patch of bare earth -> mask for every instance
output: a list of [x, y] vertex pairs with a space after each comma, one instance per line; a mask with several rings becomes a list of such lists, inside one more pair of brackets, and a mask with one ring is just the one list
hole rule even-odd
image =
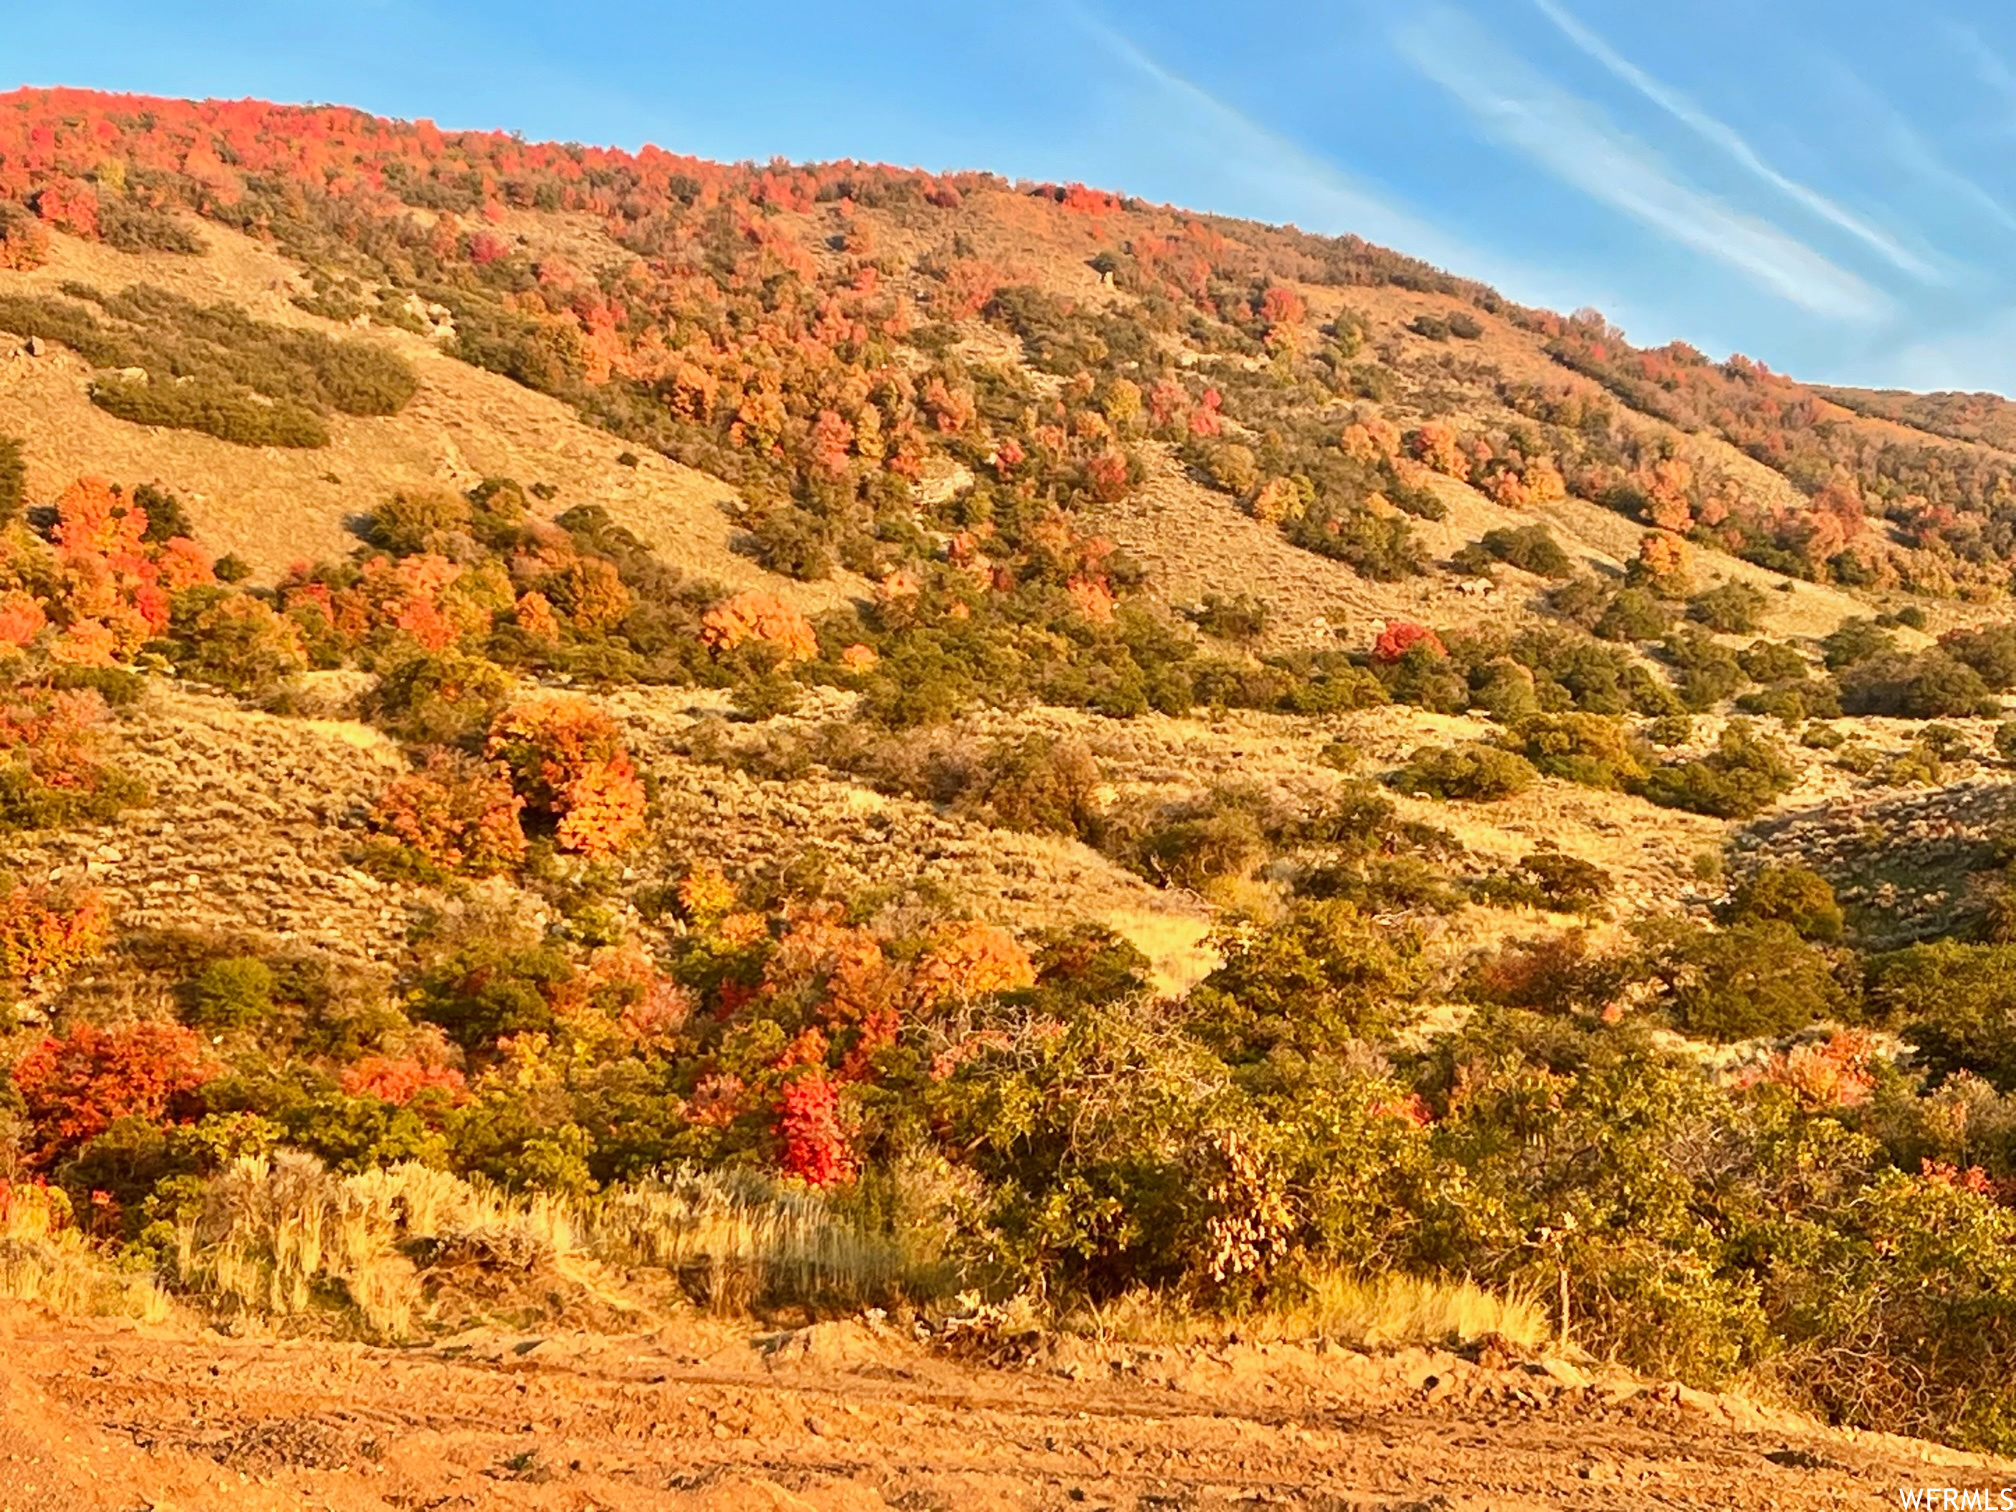
[[233, 1508], [749, 1509], [1123, 1509], [1337, 1508], [1461, 1512], [1668, 1507], [1744, 1512], [1894, 1505], [1899, 1485], [2002, 1486], [2013, 1467], [1899, 1439], [1843, 1433], [1746, 1403], [1550, 1362], [1411, 1350], [1381, 1357], [1304, 1345], [1144, 1347], [1058, 1340], [1009, 1369], [951, 1360], [873, 1324], [829, 1324], [768, 1336], [693, 1320], [632, 1337], [475, 1332], [425, 1348], [395, 1350], [63, 1324], [18, 1306], [0, 1312], [0, 1505], [12, 1512]]

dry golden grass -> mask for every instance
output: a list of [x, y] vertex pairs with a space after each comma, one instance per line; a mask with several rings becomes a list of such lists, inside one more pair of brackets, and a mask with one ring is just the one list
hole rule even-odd
[[1201, 1342], [1235, 1333], [1241, 1341], [1324, 1341], [1360, 1350], [1462, 1346], [1491, 1337], [1530, 1350], [1551, 1341], [1555, 1328], [1543, 1302], [1522, 1292], [1493, 1293], [1469, 1281], [1390, 1274], [1362, 1277], [1327, 1269], [1306, 1275], [1258, 1308], [1222, 1316], [1199, 1313], [1193, 1306], [1158, 1293], [1136, 1292], [1068, 1315], [1061, 1326], [1106, 1340], [1177, 1344]]
[[176, 1287], [212, 1310], [251, 1320], [314, 1320], [371, 1338], [398, 1340], [424, 1333], [430, 1320], [430, 1266], [493, 1272], [505, 1280], [495, 1305], [510, 1311], [513, 1277], [525, 1288], [576, 1290], [620, 1314], [641, 1316], [665, 1288], [623, 1280], [637, 1271], [667, 1272], [687, 1295], [717, 1312], [736, 1314], [755, 1308], [852, 1308], [933, 1291], [942, 1281], [933, 1258], [870, 1228], [817, 1191], [753, 1174], [683, 1170], [583, 1199], [511, 1193], [410, 1162], [341, 1177], [307, 1154], [283, 1151], [269, 1158], [243, 1157], [210, 1182], [202, 1210], [177, 1228], [174, 1273]]
[[169, 1299], [151, 1275], [116, 1269], [89, 1246], [69, 1222], [69, 1205], [60, 1192], [33, 1186], [15, 1186], [0, 1196], [0, 1299], [36, 1304], [63, 1315], [117, 1317], [152, 1323], [164, 1321], [173, 1311]]
[[943, 1281], [930, 1257], [841, 1213], [823, 1193], [754, 1174], [686, 1169], [614, 1190], [583, 1210], [579, 1219], [584, 1245], [596, 1258], [614, 1265], [655, 1267], [677, 1274], [688, 1293], [717, 1311], [737, 1312], [760, 1302], [860, 1307], [901, 1295], [919, 1296], [935, 1290]]
[[1251, 1327], [1258, 1333], [1286, 1339], [1319, 1337], [1357, 1347], [1465, 1344], [1493, 1336], [1523, 1347], [1535, 1348], [1552, 1338], [1553, 1324], [1540, 1300], [1523, 1292], [1493, 1293], [1466, 1279], [1450, 1280], [1394, 1275], [1359, 1278], [1340, 1272], [1324, 1272], [1309, 1278], [1299, 1293], [1256, 1316]]

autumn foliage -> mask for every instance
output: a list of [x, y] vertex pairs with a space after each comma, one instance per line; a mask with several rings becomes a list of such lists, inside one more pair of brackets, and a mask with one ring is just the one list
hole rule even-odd
[[370, 1097], [401, 1108], [424, 1092], [438, 1092], [452, 1102], [464, 1101], [468, 1092], [462, 1072], [450, 1066], [427, 1061], [415, 1056], [392, 1057], [370, 1055], [345, 1068], [339, 1081], [345, 1094], [354, 1097]]
[[422, 768], [395, 780], [380, 797], [371, 817], [374, 828], [437, 868], [480, 876], [509, 871], [523, 861], [528, 844], [518, 819], [526, 801], [514, 791], [510, 773], [505, 767], [437, 749], [429, 753]]
[[529, 700], [505, 711], [491, 726], [486, 754], [509, 772], [512, 786], [530, 819], [549, 826], [560, 848], [592, 857], [610, 855], [635, 843], [644, 833], [647, 801], [644, 785], [612, 719], [583, 698], [549, 697]]
[[18, 983], [61, 978], [101, 951], [107, 941], [110, 911], [102, 895], [91, 889], [64, 891], [38, 885], [16, 884], [0, 896], [0, 976]]
[[721, 653], [752, 642], [774, 650], [784, 662], [810, 661], [820, 654], [816, 632], [805, 616], [776, 595], [754, 590], [735, 594], [707, 611], [703, 618], [702, 640]]
[[173, 1023], [141, 1022], [110, 1028], [80, 1025], [61, 1037], [47, 1036], [16, 1063], [10, 1078], [40, 1141], [34, 1160], [43, 1165], [108, 1129], [118, 1119], [133, 1117], [158, 1125], [195, 1114], [192, 1093], [220, 1073], [196, 1032]]
[[782, 1148], [780, 1164], [785, 1173], [818, 1188], [852, 1182], [859, 1168], [841, 1118], [839, 1090], [824, 1076], [816, 1072], [792, 1078], [781, 1095], [775, 1130]]
[[1388, 621], [1373, 643], [1372, 654], [1375, 660], [1385, 664], [1398, 662], [1412, 650], [1419, 646], [1436, 656], [1446, 656], [1446, 649], [1440, 637], [1430, 628], [1410, 620], [1394, 619]]

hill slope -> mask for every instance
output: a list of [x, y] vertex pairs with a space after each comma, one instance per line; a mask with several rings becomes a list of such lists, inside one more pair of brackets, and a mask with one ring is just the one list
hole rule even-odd
[[[0, 1291], [78, 1313], [133, 1311], [357, 1342], [245, 1346], [257, 1389], [202, 1385], [214, 1344], [96, 1333], [118, 1388], [67, 1365], [78, 1336], [24, 1322], [19, 1358], [65, 1431], [146, 1436], [197, 1498], [238, 1465], [351, 1503], [427, 1497], [833, 1498], [1042, 1506], [1068, 1493], [1200, 1506], [1260, 1492], [1433, 1504], [1432, 1477], [1547, 1506], [1567, 1464], [1653, 1479], [1677, 1457], [1712, 1461], [1722, 1505], [1816, 1503], [1898, 1472], [1890, 1453], [1798, 1429], [1793, 1459], [1719, 1422], [1706, 1436], [1496, 1368], [1459, 1402], [1380, 1364], [1318, 1365], [1318, 1302], [1401, 1277], [1435, 1304], [1401, 1336], [1447, 1343], [1445, 1310], [1475, 1303], [1658, 1377], [1740, 1387], [1850, 1425], [2016, 1449], [2016, 839], [2008, 828], [2016, 755], [2016, 437], [1996, 399], [1828, 389], [1537, 309], [1385, 249], [1063, 187], [851, 164], [727, 166], [382, 121], [351, 111], [22, 90], [0, 102]], [[946, 1337], [997, 1309], [1099, 1388], [959, 1368], [876, 1333], [887, 1316]], [[739, 1350], [686, 1358], [726, 1317], [868, 1352], [846, 1380], [777, 1385]], [[1121, 1319], [1311, 1341], [1307, 1352], [1063, 1357]], [[403, 1392], [466, 1392], [481, 1411], [417, 1412], [343, 1379], [353, 1348], [429, 1347], [367, 1358]], [[898, 1464], [881, 1443], [975, 1400], [985, 1433]], [[717, 1447], [777, 1427], [784, 1449], [658, 1452], [650, 1423], [697, 1424], [707, 1403]], [[526, 1456], [518, 1417], [566, 1429], [588, 1468]], [[532, 1317], [567, 1325], [563, 1350], [492, 1348]], [[1453, 1427], [1488, 1444], [1452, 1471], [1418, 1446]], [[337, 1476], [372, 1422], [393, 1460]], [[639, 1342], [633, 1290], [663, 1309], [664, 1338]], [[1150, 1421], [1194, 1391], [1178, 1445]], [[1111, 1429], [1058, 1431], [1081, 1397]], [[179, 1426], [196, 1392], [216, 1431]]]

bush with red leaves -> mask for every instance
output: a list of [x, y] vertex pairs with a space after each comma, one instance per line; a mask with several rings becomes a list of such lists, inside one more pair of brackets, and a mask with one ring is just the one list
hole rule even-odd
[[797, 1076], [784, 1088], [774, 1129], [783, 1146], [781, 1165], [786, 1173], [818, 1188], [851, 1183], [859, 1167], [840, 1115], [838, 1087], [820, 1073]]
[[1417, 645], [1425, 646], [1436, 656], [1446, 656], [1446, 648], [1440, 638], [1432, 629], [1413, 621], [1397, 619], [1388, 621], [1373, 643], [1372, 652], [1375, 660], [1389, 664], [1400, 660]]
[[47, 1036], [16, 1063], [10, 1077], [39, 1140], [31, 1160], [45, 1167], [127, 1116], [158, 1125], [194, 1119], [201, 1111], [193, 1094], [222, 1072], [193, 1030], [172, 1023], [143, 1022], [108, 1028], [80, 1024], [63, 1037]]

